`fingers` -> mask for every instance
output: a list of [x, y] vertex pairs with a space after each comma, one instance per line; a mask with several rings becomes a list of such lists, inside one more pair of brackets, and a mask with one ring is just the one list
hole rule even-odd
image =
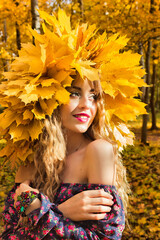
[[103, 189], [101, 190], [87, 190], [82, 192], [75, 195], [58, 206], [58, 207], [65, 217], [67, 217], [74, 221], [93, 220], [97, 220], [104, 219], [104, 218], [106, 214], [107, 213], [111, 211], [111, 207], [113, 203], [112, 199], [113, 197], [108, 193], [106, 193]]
[[96, 214], [92, 213], [93, 214], [89, 214], [86, 219], [89, 220], [99, 220], [104, 219], [106, 214], [104, 213], [100, 213]]
[[87, 210], [91, 213], [106, 213], [111, 211], [111, 207], [102, 205], [94, 205], [96, 206], [91, 206], [90, 209]]
[[84, 195], [95, 198], [98, 197], [104, 197], [109, 199], [113, 199], [113, 196], [108, 193], [103, 190], [105, 189], [100, 189], [98, 190], [88, 190], [83, 192]]
[[[94, 190], [84, 191], [85, 197], [81, 199], [82, 203], [83, 211], [81, 212], [85, 211], [85, 213], [89, 214], [89, 217], [90, 215], [92, 220], [92, 216], [95, 220], [96, 218], [100, 219], [104, 218], [105, 215], [104, 214], [111, 211], [111, 206], [115, 203], [112, 201], [113, 197], [110, 194], [106, 193], [103, 189], [101, 190]], [[99, 214], [101, 215], [96, 215]]]
[[92, 204], [95, 205], [105, 205], [112, 206], [114, 202], [110, 199], [103, 197], [99, 197], [97, 198], [92, 198]]

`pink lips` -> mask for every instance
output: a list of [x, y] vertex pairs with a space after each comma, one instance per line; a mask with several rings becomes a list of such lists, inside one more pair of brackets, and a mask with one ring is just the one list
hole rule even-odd
[[73, 115], [75, 118], [81, 122], [85, 123], [86, 122], [87, 122], [90, 117], [88, 114], [84, 113], [79, 113], [81, 114], [77, 114]]

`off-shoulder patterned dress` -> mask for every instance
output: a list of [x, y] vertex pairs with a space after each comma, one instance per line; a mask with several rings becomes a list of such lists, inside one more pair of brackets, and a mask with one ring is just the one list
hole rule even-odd
[[[22, 225], [20, 220], [19, 222], [20, 217], [17, 213], [14, 207], [14, 197], [15, 191], [18, 185], [17, 183], [9, 193], [7, 198], [5, 204], [3, 215], [5, 223], [5, 228], [2, 234], [0, 239], [5, 240], [31, 240], [29, 239], [38, 240], [42, 239], [46, 240], [57, 239], [68, 240], [74, 239], [78, 240], [85, 239], [100, 240], [98, 239], [107, 240], [112, 239], [117, 240], [121, 239], [125, 224], [124, 208], [123, 207], [122, 201], [114, 185], [91, 184], [67, 183], [62, 183], [57, 191], [53, 204], [49, 201], [48, 197], [41, 193], [41, 200], [42, 204], [40, 209], [35, 210], [29, 214], [26, 223]], [[58, 205], [76, 194], [85, 190], [102, 189], [102, 188], [113, 196], [114, 203], [110, 212], [106, 214], [105, 218], [101, 220], [91, 220], [75, 222], [69, 219], [64, 217], [62, 213], [58, 210], [57, 205]]]

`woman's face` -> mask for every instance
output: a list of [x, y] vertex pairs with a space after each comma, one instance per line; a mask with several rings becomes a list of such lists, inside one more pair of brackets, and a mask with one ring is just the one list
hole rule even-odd
[[63, 127], [67, 129], [78, 133], [82, 133], [86, 132], [92, 123], [95, 117], [97, 110], [97, 93], [96, 93], [92, 83], [89, 84], [89, 81], [87, 80], [78, 79], [73, 82], [72, 86], [67, 89], [71, 94], [70, 95], [70, 100], [68, 104], [65, 104], [60, 107], [60, 111], [62, 122]]

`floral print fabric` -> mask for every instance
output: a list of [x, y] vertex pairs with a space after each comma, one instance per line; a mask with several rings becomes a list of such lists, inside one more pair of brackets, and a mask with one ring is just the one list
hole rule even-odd
[[[69, 239], [82, 240], [80, 239], [87, 240], [87, 239], [96, 240], [100, 239], [107, 240], [112, 239], [117, 240], [121, 239], [125, 224], [124, 211], [122, 202], [120, 197], [115, 187], [111, 185], [93, 184], [80, 184], [62, 183], [57, 191], [55, 198], [54, 203], [51, 203], [48, 198], [48, 197], [41, 193], [41, 200], [42, 204], [40, 209], [37, 209], [30, 213], [27, 218], [22, 220], [16, 211], [14, 207], [14, 197], [15, 191], [18, 185], [17, 183], [9, 193], [5, 203], [5, 208], [3, 214], [4, 219], [5, 223], [5, 229], [2, 234], [1, 239], [6, 240], [27, 240], [31, 239], [38, 240], [43, 239], [47, 240], [56, 239], [60, 239], [64, 240]], [[112, 195], [114, 203], [110, 212], [106, 214], [105, 218], [99, 221], [93, 220], [75, 222], [70, 220], [69, 218], [65, 218], [62, 213], [58, 209], [56, 206], [78, 193], [87, 190], [100, 189], [102, 188]]]

